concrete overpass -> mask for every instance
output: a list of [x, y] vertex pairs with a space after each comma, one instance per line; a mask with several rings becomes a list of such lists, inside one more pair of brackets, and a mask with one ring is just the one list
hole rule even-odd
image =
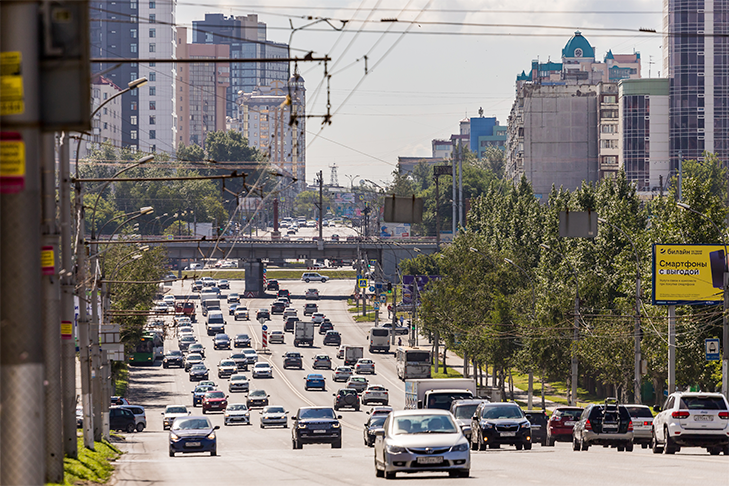
[[397, 266], [401, 260], [416, 257], [419, 253], [430, 254], [436, 251], [435, 238], [396, 239], [360, 238], [354, 241], [336, 241], [311, 239], [298, 241], [242, 238], [238, 239], [227, 238], [220, 241], [171, 241], [163, 243], [150, 243], [166, 246], [170, 260], [199, 260], [204, 258], [234, 260], [241, 260], [246, 271], [246, 292], [260, 293], [262, 278], [262, 261], [279, 262], [288, 259], [344, 259], [355, 260], [359, 257], [368, 260], [377, 260], [380, 264], [387, 280], [394, 283], [398, 281]]

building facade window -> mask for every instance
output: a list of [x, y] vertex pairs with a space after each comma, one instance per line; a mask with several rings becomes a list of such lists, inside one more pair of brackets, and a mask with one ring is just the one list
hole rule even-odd
[[150, 115], [149, 118], [149, 124], [151, 125], [155, 125], [156, 123], [156, 116], [154, 115]]
[[137, 117], [136, 115], [132, 115], [131, 117], [130, 115], [130, 121], [131, 125], [137, 125]]
[[137, 53], [137, 44], [135, 43], [131, 43], [130, 46], [130, 52], [135, 53]]
[[152, 86], [150, 86], [149, 89], [149, 95], [152, 96], [156, 96], [156, 87]]
[[130, 9], [135, 10], [137, 9], [137, 0], [130, 0]]
[[137, 103], [138, 102], [135, 101], [131, 102], [131, 109], [132, 111], [136, 111], [137, 109]]
[[156, 81], [156, 72], [150, 72], [148, 75], [148, 80], [151, 82]]
[[156, 101], [149, 101], [149, 110], [156, 110]]
[[136, 140], [137, 138], [137, 131], [135, 130], [131, 130], [130, 133], [130, 137], [132, 140]]
[[156, 52], [156, 44], [152, 43], [150, 43], [149, 46], [149, 52], [154, 53], [152, 52]]
[[149, 14], [149, 23], [151, 24], [155, 24], [156, 22], [156, 14]]
[[156, 139], [156, 130], [150, 130], [149, 133], [149, 138], [152, 139]]
[[131, 38], [137, 38], [137, 29], [130, 29], [130, 34]]
[[156, 29], [154, 28], [150, 28], [149, 31], [149, 37], [152, 38], [156, 38]]
[[151, 9], [155, 9], [156, 7], [156, 2], [154, 1], [150, 1], [149, 4], [149, 8]]

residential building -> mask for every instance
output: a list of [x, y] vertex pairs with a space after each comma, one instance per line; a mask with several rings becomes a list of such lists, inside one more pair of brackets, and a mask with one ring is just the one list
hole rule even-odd
[[[122, 144], [121, 118], [122, 114], [122, 101], [120, 96], [109, 102], [97, 112], [92, 121], [92, 129], [91, 133], [83, 136], [79, 151], [79, 159], [83, 159], [89, 156], [93, 150], [97, 149], [103, 144], [108, 142], [116, 149], [121, 148]], [[122, 90], [108, 79], [102, 76], [97, 76], [92, 79], [91, 102], [93, 112], [104, 103]]]
[[445, 159], [451, 157], [453, 150], [453, 146], [451, 140], [432, 139], [432, 157], [435, 158]]
[[187, 28], [178, 27], [178, 55], [182, 58], [199, 59], [204, 62], [180, 64], [178, 68], [178, 92], [177, 143], [187, 145], [196, 144], [204, 148], [207, 132], [226, 130], [226, 120], [227, 90], [230, 86], [228, 62], [215, 62], [216, 59], [229, 59], [229, 45], [221, 44], [201, 44], [187, 43]]
[[663, 0], [664, 21], [663, 60], [663, 73], [670, 81], [669, 93], [670, 167], [675, 173], [680, 159], [703, 159], [704, 151], [713, 153], [726, 163], [729, 158], [729, 35], [729, 17], [727, 13], [729, 6], [725, 0], [704, 1], [694, 0]]
[[142, 62], [146, 59], [175, 59], [175, 18], [176, 0], [119, 0], [113, 1], [91, 0], [90, 7], [93, 14], [90, 22], [91, 58], [139, 59], [139, 62], [126, 62], [117, 67], [114, 63], [91, 63], [92, 73], [101, 73], [119, 87], [126, 88], [129, 82], [144, 76], [149, 80], [149, 84], [121, 95], [121, 146], [133, 150], [175, 152], [175, 68], [173, 63]]
[[256, 87], [252, 92], [244, 92], [237, 98], [241, 114], [239, 124], [242, 134], [248, 141], [249, 145], [267, 154], [271, 163], [298, 180], [301, 189], [305, 188], [306, 174], [306, 163], [305, 140], [306, 127], [305, 106], [306, 102], [304, 80], [301, 76], [295, 75], [286, 83], [272, 81], [269, 85]]
[[618, 95], [618, 85], [614, 83], [601, 83], [597, 84], [598, 115], [597, 119], [598, 151], [598, 179], [616, 177], [619, 167], [620, 153], [620, 125]]
[[669, 104], [670, 80], [666, 78], [659, 79], [624, 80], [619, 83], [620, 159], [627, 178], [635, 183], [639, 194], [648, 195], [660, 192], [669, 183], [670, 171], [669, 154], [670, 150], [669, 137]]
[[[205, 14], [205, 20], [193, 21], [192, 43], [197, 44], [221, 44], [230, 45], [230, 58], [251, 59], [264, 58], [269, 59], [289, 57], [288, 45], [268, 41], [266, 24], [258, 21], [258, 16], [254, 14], [246, 16], [228, 17], [219, 13]], [[288, 82], [290, 76], [289, 62], [242, 62], [230, 64], [230, 85], [227, 90], [226, 115], [231, 118], [238, 118], [236, 99], [240, 92], [251, 93], [257, 86], [269, 86], [273, 81]]]

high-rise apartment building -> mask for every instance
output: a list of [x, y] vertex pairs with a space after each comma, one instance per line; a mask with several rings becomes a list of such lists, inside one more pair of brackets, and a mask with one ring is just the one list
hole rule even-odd
[[92, 63], [92, 73], [101, 73], [119, 87], [126, 88], [129, 82], [144, 76], [148, 78], [148, 84], [121, 96], [121, 146], [135, 151], [139, 150], [147, 152], [162, 151], [175, 153], [175, 67], [173, 63], [144, 62], [144, 59], [174, 59], [176, 54], [175, 21], [176, 0], [91, 0], [90, 5], [91, 13], [90, 32], [91, 58], [117, 58], [124, 61], [118, 68], [114, 63]]
[[703, 159], [703, 151], [715, 153], [725, 163], [729, 156], [729, 2], [725, 0], [664, 0], [663, 74], [670, 80], [669, 128], [670, 132], [670, 162], [672, 172], [677, 169], [679, 159]]
[[[266, 24], [258, 21], [258, 15], [252, 14], [247, 16], [227, 17], [223, 14], [205, 14], [205, 20], [193, 21], [192, 43], [197, 44], [224, 44], [230, 46], [230, 57], [244, 59], [268, 59], [289, 57], [288, 45], [267, 41]], [[227, 90], [227, 116], [234, 118], [238, 117], [236, 100], [239, 92], [251, 93], [257, 86], [268, 86], [277, 81], [286, 84], [290, 78], [288, 62], [242, 62], [230, 64], [230, 85]]]
[[108, 79], [102, 76], [97, 76], [92, 79], [91, 89], [91, 108], [93, 112], [109, 99], [112, 100], [97, 112], [92, 120], [92, 132], [82, 137], [78, 152], [79, 159], [84, 159], [103, 144], [108, 142], [113, 148], [121, 149], [121, 108], [122, 102], [120, 97], [111, 99], [122, 90]]

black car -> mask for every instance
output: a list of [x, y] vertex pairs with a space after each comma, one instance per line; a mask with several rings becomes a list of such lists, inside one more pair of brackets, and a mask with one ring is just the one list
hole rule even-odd
[[246, 406], [250, 409], [256, 407], [265, 407], [269, 405], [269, 397], [264, 390], [259, 389], [253, 391], [248, 394]]
[[323, 344], [326, 345], [330, 345], [341, 346], [341, 336], [338, 331], [332, 331], [328, 331], [324, 337]]
[[289, 290], [284, 289], [280, 289], [279, 291], [278, 289], [277, 297], [290, 297], [290, 293]]
[[335, 395], [334, 404], [334, 410], [338, 410], [341, 408], [352, 408], [356, 411], [359, 411], [360, 407], [360, 400], [359, 395], [356, 389], [352, 388], [343, 388], [338, 391]]
[[131, 411], [121, 407], [115, 406], [109, 408], [109, 425], [111, 430], [119, 430], [131, 433], [136, 430], [136, 420], [134, 415]]
[[296, 352], [288, 352], [283, 356], [284, 360], [283, 365], [284, 369], [289, 368], [294, 368], [303, 369], [303, 361], [300, 353]]
[[265, 309], [261, 309], [257, 312], [256, 319], [259, 320], [264, 317], [266, 320], [271, 320], [270, 314], [269, 310]]
[[326, 334], [328, 331], [333, 330], [334, 327], [332, 323], [328, 319], [324, 319], [326, 320], [320, 324], [319, 329], [319, 334]]
[[332, 448], [341, 448], [342, 442], [341, 425], [339, 421], [342, 417], [335, 414], [334, 410], [330, 407], [302, 407], [297, 412], [293, 418], [292, 435], [292, 443], [293, 449], [301, 449], [303, 444], [324, 443], [330, 443]]
[[189, 375], [189, 381], [200, 381], [209, 379], [209, 372], [204, 364], [196, 364], [190, 368]]
[[373, 447], [375, 439], [375, 432], [378, 430], [383, 430], [383, 425], [388, 415], [376, 415], [374, 416], [370, 416], [368, 421], [364, 425], [363, 437], [364, 439], [364, 444], [369, 447]]
[[532, 438], [532, 443], [540, 443], [542, 447], [547, 445], [547, 430], [548, 418], [544, 410], [526, 410], [524, 413], [531, 426]]
[[248, 371], [248, 358], [246, 354], [242, 353], [232, 353], [229, 359], [233, 360], [236, 364], [239, 371]]
[[532, 449], [531, 432], [531, 425], [518, 405], [514, 403], [498, 402], [489, 402], [478, 405], [471, 422], [471, 448], [481, 450], [488, 448], [497, 448], [502, 444], [514, 445], [518, 451], [522, 449], [528, 450]]
[[279, 283], [277, 280], [273, 279], [274, 280], [268, 280], [267, 284], [266, 289], [267, 290], [279, 291]]
[[181, 351], [177, 350], [170, 350], [165, 356], [163, 360], [163, 368], [168, 368], [171, 366], [175, 366], [179, 367], [184, 368], [184, 356]]
[[294, 332], [295, 324], [298, 320], [298, 318], [296, 317], [288, 317], [284, 325], [284, 331], [293, 333]]
[[234, 347], [238, 348], [241, 347], [251, 347], [251, 337], [246, 334], [237, 334], [234, 339]]
[[283, 302], [277, 301], [272, 304], [271, 309], [271, 313], [274, 314], [283, 314], [286, 308], [286, 306]]
[[214, 340], [214, 349], [218, 350], [219, 349], [231, 349], [231, 341], [228, 335], [220, 333], [222, 334], [216, 334]]

